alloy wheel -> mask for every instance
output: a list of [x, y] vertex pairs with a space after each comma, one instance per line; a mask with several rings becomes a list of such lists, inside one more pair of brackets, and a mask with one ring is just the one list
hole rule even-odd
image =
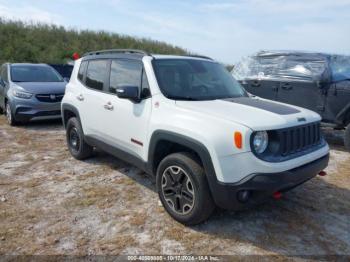
[[195, 195], [193, 183], [190, 177], [181, 167], [177, 166], [170, 166], [163, 171], [162, 178], [162, 193], [167, 205], [175, 212], [180, 215], [185, 215], [189, 213], [193, 209], [195, 200]]

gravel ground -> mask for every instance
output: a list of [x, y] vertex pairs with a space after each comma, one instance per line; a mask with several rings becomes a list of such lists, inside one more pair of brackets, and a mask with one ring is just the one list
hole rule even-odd
[[[27, 126], [9, 127], [5, 122], [5, 118], [0, 115], [0, 254], [67, 254], [71, 255], [104, 254], [177, 254], [248, 255], [271, 255], [278, 258], [285, 257], [301, 258], [305, 255], [350, 255], [350, 154], [346, 152], [342, 146], [332, 142], [331, 158], [327, 177], [318, 177], [287, 193], [281, 200], [269, 202], [254, 209], [240, 212], [217, 211], [209, 221], [201, 225], [193, 227], [186, 227], [176, 222], [167, 215], [159, 203], [155, 188], [154, 182], [141, 171], [117, 159], [100, 152], [93, 158], [86, 161], [77, 161], [71, 157], [66, 147], [63, 127], [57, 122], [33, 124]], [[338, 133], [333, 140], [337, 140], [342, 135]], [[332, 132], [328, 130], [327, 137], [332, 136]]]

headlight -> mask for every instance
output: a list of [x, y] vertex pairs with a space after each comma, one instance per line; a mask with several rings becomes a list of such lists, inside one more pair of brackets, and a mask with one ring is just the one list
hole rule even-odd
[[28, 99], [32, 97], [32, 94], [30, 93], [25, 92], [16, 90], [13, 90], [13, 94], [14, 96], [19, 98]]
[[253, 143], [254, 151], [259, 154], [262, 154], [266, 149], [268, 145], [268, 133], [265, 131], [259, 131], [255, 133], [253, 139]]

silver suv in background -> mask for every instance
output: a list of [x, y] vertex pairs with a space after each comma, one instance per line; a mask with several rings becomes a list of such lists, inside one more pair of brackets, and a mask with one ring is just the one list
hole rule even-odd
[[0, 111], [4, 112], [10, 125], [14, 125], [35, 120], [58, 119], [61, 117], [61, 111], [60, 107], [61, 101], [64, 95], [66, 83], [59, 73], [49, 65], [43, 64], [36, 64], [20, 63], [14, 64], [6, 63], [0, 67]]

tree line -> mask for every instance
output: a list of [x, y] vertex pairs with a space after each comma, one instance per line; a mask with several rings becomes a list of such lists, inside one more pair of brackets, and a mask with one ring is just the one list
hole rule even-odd
[[83, 54], [89, 51], [105, 49], [115, 49], [124, 48], [139, 49], [147, 51], [151, 53], [184, 55], [189, 53], [187, 50], [164, 42], [156, 41], [144, 38], [139, 38], [103, 31], [80, 30], [66, 29], [65, 27], [51, 24], [33, 23], [26, 23], [19, 21], [15, 21], [5, 20], [0, 18], [0, 63], [9, 62], [52, 63], [65, 63], [71, 58], [74, 53]]

